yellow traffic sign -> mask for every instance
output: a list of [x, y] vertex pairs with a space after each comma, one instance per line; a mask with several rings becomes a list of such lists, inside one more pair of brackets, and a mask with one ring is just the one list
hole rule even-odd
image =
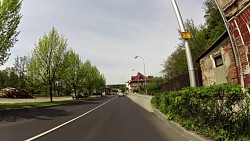
[[191, 34], [188, 32], [182, 32], [181, 34], [183, 39], [190, 39], [191, 38]]

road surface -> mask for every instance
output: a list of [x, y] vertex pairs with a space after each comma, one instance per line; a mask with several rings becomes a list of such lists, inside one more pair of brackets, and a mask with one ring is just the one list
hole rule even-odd
[[120, 97], [112, 96], [97, 100], [81, 102], [76, 104], [72, 104], [61, 106], [28, 109], [16, 110], [4, 110], [0, 111], [0, 140], [9, 141], [31, 140], [44, 141], [52, 140], [55, 141], [70, 141], [68, 140], [77, 141], [183, 141], [188, 140], [169, 128], [155, 115], [145, 110], [126, 97]]

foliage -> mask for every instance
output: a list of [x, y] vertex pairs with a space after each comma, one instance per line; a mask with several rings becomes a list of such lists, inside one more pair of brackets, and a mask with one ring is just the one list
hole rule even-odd
[[37, 81], [41, 81], [44, 85], [44, 86], [48, 86], [50, 89], [49, 94], [50, 92], [51, 102], [52, 100], [52, 86], [55, 81], [56, 81], [58, 74], [62, 74], [60, 73], [64, 70], [63, 65], [64, 61], [65, 63], [65, 58], [67, 50], [67, 40], [63, 38], [65, 37], [59, 35], [54, 27], [53, 27], [51, 31], [47, 36], [46, 34], [41, 38], [40, 38], [38, 43], [35, 48], [32, 54], [31, 61], [28, 67], [28, 71], [33, 75], [33, 79]]
[[185, 57], [185, 52], [180, 45], [170, 56], [164, 63], [163, 65], [164, 69], [162, 72], [167, 79], [169, 79], [173, 78], [173, 77], [183, 73], [187, 71], [188, 70], [187, 66], [186, 55]]
[[96, 66], [92, 66], [91, 62], [88, 59], [83, 65], [83, 70], [86, 75], [86, 78], [82, 81], [83, 85], [86, 89], [84, 90], [90, 95], [94, 94], [92, 93], [95, 92], [99, 92], [99, 93], [104, 91], [106, 82], [106, 80], [103, 74], [100, 73]]
[[205, 10], [205, 16], [204, 16], [206, 21], [208, 37], [209, 37], [207, 42], [209, 45], [213, 43], [225, 30], [225, 28], [223, 20], [220, 14], [219, 9], [218, 9], [214, 0], [207, 0], [204, 2]]
[[29, 62], [29, 57], [25, 56], [21, 57], [17, 56], [17, 58], [15, 58], [14, 68], [15, 72], [15, 73], [18, 77], [18, 87], [25, 88], [26, 84], [25, 80], [26, 78], [25, 79], [25, 74], [27, 70], [27, 66]]
[[9, 52], [8, 54], [9, 49], [15, 45], [13, 44], [17, 41], [17, 37], [19, 33], [16, 29], [17, 29], [20, 22], [22, 16], [21, 16], [20, 12], [22, 1], [18, 0], [4, 0], [0, 1], [0, 65], [3, 65], [7, 60], [10, 54]]
[[[233, 139], [237, 139], [241, 137], [245, 137], [250, 135], [250, 120], [249, 118], [250, 114], [249, 109], [250, 103], [249, 98], [245, 92], [243, 92], [238, 84], [223, 84], [214, 86], [195, 88], [186, 88], [182, 90], [168, 93], [158, 94], [153, 97], [151, 102], [153, 106], [160, 110], [161, 112], [165, 113], [168, 118], [175, 120], [182, 124], [185, 128], [199, 131], [206, 135], [218, 140]], [[250, 85], [248, 88], [250, 89]]]
[[0, 71], [0, 77], [1, 83], [0, 81], [1, 88], [10, 87], [17, 87], [19, 86], [17, 82], [15, 81], [19, 78], [18, 77], [15, 72], [15, 69], [12, 67], [8, 67], [4, 70]]
[[119, 89], [120, 91], [121, 89], [122, 93], [126, 93], [124, 92], [128, 91], [128, 87], [125, 86], [127, 85], [122, 85], [124, 86], [120, 86]]
[[154, 94], [159, 92], [160, 90], [160, 86], [163, 82], [164, 84], [164, 81], [162, 77], [152, 77], [154, 78], [150, 78], [150, 80], [147, 84], [146, 87], [147, 87], [147, 91], [149, 95], [154, 95]]
[[101, 74], [97, 67], [93, 65], [88, 60], [83, 63], [80, 58], [79, 55], [72, 50], [68, 49], [67, 40], [63, 36], [58, 34], [57, 30], [53, 27], [50, 33], [45, 35], [41, 38], [40, 38], [33, 51], [31, 58], [26, 56], [22, 57], [17, 56], [15, 59], [14, 67], [8, 68], [4, 70], [0, 71], [0, 88], [11, 87], [24, 87], [28, 90], [33, 94], [44, 95], [50, 95], [52, 103], [52, 95], [59, 95], [63, 94], [66, 95], [70, 95], [73, 89], [75, 94], [82, 92], [86, 93], [90, 95], [95, 92], [100, 93], [104, 91], [106, 83], [106, 80], [103, 74]]
[[[82, 63], [78, 54], [77, 54], [72, 50], [71, 50], [67, 52], [65, 61], [64, 66], [65, 64], [64, 69], [65, 67], [64, 71], [61, 72], [60, 77], [58, 77], [57, 82], [60, 82], [61, 80], [59, 78], [62, 78], [64, 82], [69, 88], [73, 88], [74, 90], [75, 96], [77, 92], [76, 92], [80, 85], [80, 80], [83, 79], [83, 74], [85, 74], [81, 72]], [[65, 77], [62, 77], [63, 76]]]

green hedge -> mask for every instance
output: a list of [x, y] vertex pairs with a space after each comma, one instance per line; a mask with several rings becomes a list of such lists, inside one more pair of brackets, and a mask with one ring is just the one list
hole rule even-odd
[[[249, 99], [247, 93], [242, 91], [239, 85], [235, 84], [231, 84], [227, 83], [227, 84], [216, 85], [207, 87], [191, 88], [186, 88], [179, 91], [157, 94], [153, 97], [151, 102], [154, 107], [165, 113], [168, 119], [177, 121], [183, 126], [188, 129], [194, 130], [203, 134], [216, 140], [241, 139], [250, 135], [250, 125], [249, 114], [250, 116], [249, 108], [250, 104]], [[247, 90], [250, 90], [249, 86]]]

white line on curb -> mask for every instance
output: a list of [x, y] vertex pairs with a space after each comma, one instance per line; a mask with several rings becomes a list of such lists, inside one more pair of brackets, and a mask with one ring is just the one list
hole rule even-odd
[[27, 141], [31, 141], [36, 139], [40, 137], [50, 133], [50, 132], [54, 132], [53, 131], [62, 127], [65, 125], [66, 125], [84, 116], [103, 106], [104, 105], [113, 100], [118, 97], [114, 97], [116, 98], [112, 98], [111, 100], [107, 101], [104, 103], [85, 113], [79, 116], [64, 123], [58, 126], [53, 128], [38, 135], [31, 138], [24, 140]]

